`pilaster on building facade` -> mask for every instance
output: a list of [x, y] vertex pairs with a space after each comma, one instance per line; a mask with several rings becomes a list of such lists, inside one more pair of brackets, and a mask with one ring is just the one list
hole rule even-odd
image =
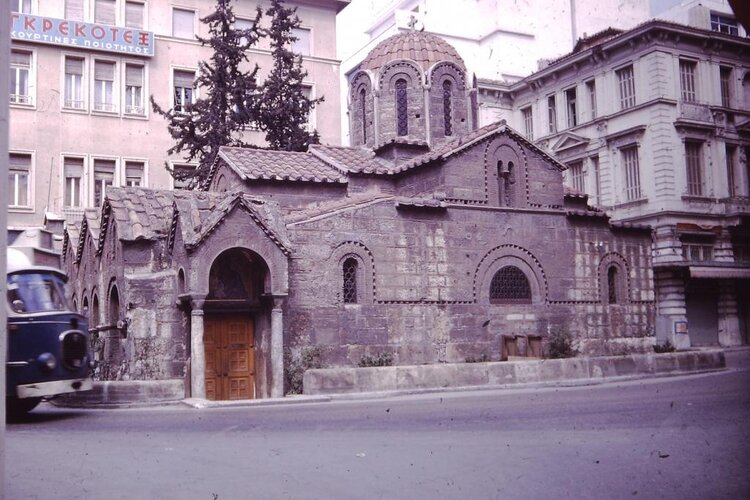
[[[150, 96], [165, 110], [199, 98], [203, 89], [194, 86], [200, 60], [209, 60], [211, 48], [203, 47], [195, 36], [208, 37], [207, 26], [199, 20], [215, 10], [214, 0], [184, 0], [177, 5], [161, 0], [12, 0], [10, 124], [9, 228], [38, 227], [64, 220], [79, 222], [87, 209], [100, 209], [108, 188], [134, 186], [168, 189], [181, 187], [164, 166], [178, 170], [195, 168], [180, 155], [167, 155], [167, 150], [174, 144], [163, 117], [151, 111]], [[286, 1], [288, 7], [296, 7], [301, 23], [293, 49], [301, 55], [307, 74], [304, 84], [310, 97], [328, 97], [311, 112], [309, 127], [319, 131], [321, 143], [340, 144], [339, 61], [336, 57], [335, 16], [349, 0]], [[261, 81], [272, 65], [269, 41], [264, 39], [248, 50], [249, 65], [259, 64]], [[248, 27], [255, 17], [257, 7], [268, 8], [268, 2], [233, 2], [237, 27]], [[247, 142], [263, 145], [264, 134], [255, 129], [245, 132]], [[265, 15], [261, 23], [265, 26], [270, 22]]]
[[574, 50], [514, 84], [480, 78], [477, 87], [481, 123], [483, 109], [491, 108], [532, 141], [568, 166], [563, 179], [569, 188], [587, 195], [589, 204], [604, 211], [619, 223], [651, 226], [653, 233], [653, 260], [657, 298], [657, 340], [683, 348], [708, 345], [732, 346], [748, 342], [750, 309], [750, 170], [748, 163], [750, 152], [750, 42], [724, 2], [708, 2], [720, 11], [697, 3], [684, 6], [684, 18], [701, 27], [654, 19], [628, 31], [609, 29], [578, 42]]

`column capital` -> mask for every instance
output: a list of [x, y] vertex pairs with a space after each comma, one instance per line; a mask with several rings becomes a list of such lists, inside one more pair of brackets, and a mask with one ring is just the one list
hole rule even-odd
[[190, 297], [190, 303], [194, 313], [199, 311], [202, 313], [205, 302], [206, 294], [192, 294]]

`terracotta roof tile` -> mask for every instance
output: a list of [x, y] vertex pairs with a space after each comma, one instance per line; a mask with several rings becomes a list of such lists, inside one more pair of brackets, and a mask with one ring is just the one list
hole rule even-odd
[[436, 63], [446, 61], [452, 62], [465, 70], [465, 63], [454, 47], [440, 37], [426, 32], [408, 31], [393, 36], [381, 42], [373, 48], [361, 64], [361, 69], [376, 71], [391, 61], [397, 59], [406, 59], [416, 61], [425, 71]]
[[314, 155], [335, 168], [354, 173], [377, 174], [387, 174], [392, 173], [394, 167], [391, 163], [385, 160], [377, 158], [372, 150], [359, 147], [347, 147], [314, 145], [310, 147], [310, 152]]
[[326, 183], [343, 183], [347, 182], [346, 176], [340, 171], [332, 167], [310, 153], [306, 153], [260, 150], [248, 148], [222, 147], [220, 151], [220, 156], [245, 179], [280, 180]]

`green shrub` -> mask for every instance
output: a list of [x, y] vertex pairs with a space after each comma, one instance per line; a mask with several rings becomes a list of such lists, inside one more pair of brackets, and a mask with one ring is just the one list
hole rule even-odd
[[671, 343], [668, 339], [664, 344], [657, 344], [653, 346], [654, 352], [659, 353], [667, 353], [674, 352], [676, 349]]
[[377, 356], [363, 355], [361, 357], [358, 366], [361, 367], [379, 367], [392, 366], [394, 359], [392, 354], [388, 352], [384, 352], [376, 355]]
[[285, 377], [285, 384], [287, 388], [287, 394], [303, 394], [303, 377], [306, 370], [311, 369], [324, 368], [325, 366], [322, 359], [323, 355], [323, 349], [319, 346], [302, 347], [298, 352], [294, 352], [290, 349], [286, 349], [284, 353]]
[[565, 329], [556, 329], [551, 332], [548, 338], [548, 348], [547, 357], [553, 359], [574, 357], [578, 354], [578, 350], [574, 346], [574, 338], [572, 334]]

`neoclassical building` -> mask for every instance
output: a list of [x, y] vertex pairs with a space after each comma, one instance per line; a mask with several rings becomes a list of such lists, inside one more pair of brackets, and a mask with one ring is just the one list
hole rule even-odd
[[110, 380], [183, 380], [186, 396], [214, 399], [281, 397], [290, 360], [314, 349], [326, 366], [358, 366], [367, 356], [390, 355], [395, 364], [463, 363], [477, 358], [498, 361], [510, 355], [539, 356], [552, 334], [570, 331], [583, 353], [621, 353], [650, 349], [654, 341], [655, 308], [649, 228], [612, 222], [605, 212], [589, 207], [584, 196], [563, 189], [564, 166], [502, 122], [476, 128], [474, 100], [463, 61], [449, 45], [429, 34], [410, 32], [382, 41], [351, 76], [349, 106], [354, 147], [313, 146], [306, 154], [223, 147], [201, 191], [157, 190], [138, 187], [109, 189], [101, 213], [86, 213], [80, 226], [67, 228], [63, 260], [72, 282], [72, 299], [97, 332], [98, 378]]

